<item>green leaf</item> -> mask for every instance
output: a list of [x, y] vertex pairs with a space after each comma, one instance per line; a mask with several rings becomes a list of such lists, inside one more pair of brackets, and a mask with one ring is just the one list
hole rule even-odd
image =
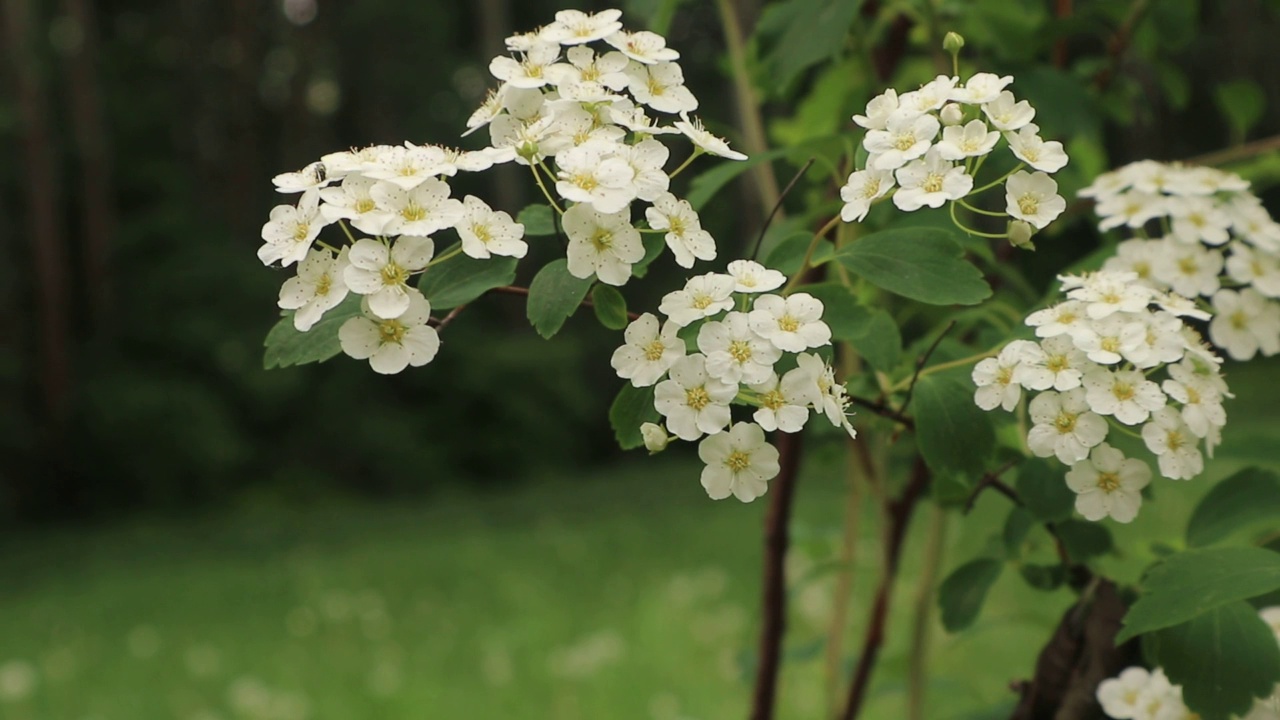
[[1113, 546], [1112, 534], [1106, 527], [1098, 523], [1072, 519], [1054, 524], [1054, 530], [1063, 543], [1070, 558], [1076, 562], [1085, 562], [1090, 559], [1109, 552]]
[[848, 287], [838, 283], [824, 283], [801, 286], [800, 290], [810, 294], [822, 301], [824, 305], [823, 319], [831, 329], [834, 340], [849, 341], [858, 353], [876, 369], [887, 372], [896, 366], [901, 356], [902, 344], [899, 327], [884, 310], [867, 308], [858, 304], [856, 297]]
[[538, 272], [530, 285], [527, 304], [527, 317], [539, 335], [548, 339], [557, 333], [569, 317], [573, 315], [585, 297], [592, 281], [575, 277], [568, 271], [566, 259], [560, 258], [549, 263]]
[[524, 235], [532, 237], [554, 235], [556, 231], [555, 220], [553, 210], [549, 205], [541, 204], [531, 204], [520, 211], [516, 220], [524, 226]]
[[1061, 465], [1038, 458], [1024, 460], [1019, 469], [1016, 481], [1016, 487], [1018, 494], [1033, 517], [1042, 522], [1055, 522], [1069, 519], [1073, 511], [1076, 495], [1066, 484], [1064, 471]]
[[1002, 533], [1002, 538], [1007, 558], [1016, 559], [1020, 557], [1023, 543], [1035, 523], [1034, 519], [1024, 508], [1014, 506], [1011, 510], [1005, 521]]
[[919, 378], [914, 391], [913, 412], [919, 449], [927, 465], [936, 473], [964, 473], [972, 480], [984, 474], [995, 443], [994, 432], [990, 417], [973, 403], [973, 390], [954, 379], [935, 374]]
[[971, 625], [978, 615], [990, 588], [998, 578], [1003, 567], [1003, 562], [990, 558], [980, 558], [961, 566], [952, 572], [941, 584], [938, 598], [943, 626], [950, 632], [957, 632]]
[[607, 329], [618, 330], [624, 329], [628, 323], [626, 300], [620, 292], [612, 286], [598, 283], [592, 290], [591, 295], [594, 310], [597, 318]]
[[1054, 591], [1064, 583], [1066, 574], [1065, 569], [1062, 565], [1023, 564], [1018, 570], [1026, 583], [1031, 587], [1038, 590], [1047, 591]]
[[1250, 80], [1242, 79], [1219, 84], [1215, 89], [1215, 100], [1231, 126], [1233, 133], [1238, 140], [1242, 140], [1249, 130], [1253, 128], [1263, 116], [1266, 106], [1266, 97], [1258, 84]]
[[677, 7], [686, 0], [626, 0], [625, 7], [629, 16], [639, 16], [646, 19], [645, 26], [649, 31], [662, 35], [666, 35]]
[[1141, 634], [1183, 623], [1221, 606], [1280, 589], [1280, 553], [1254, 547], [1228, 547], [1190, 550], [1173, 555], [1150, 569], [1142, 581], [1143, 593], [1130, 609], [1124, 620], [1125, 626], [1117, 638], [1118, 643]]
[[659, 422], [660, 416], [654, 407], [654, 390], [653, 386], [638, 388], [627, 382], [622, 388], [609, 409], [609, 420], [618, 443], [623, 450], [630, 450], [644, 445], [643, 438], [640, 432], [640, 426], [646, 422]]
[[888, 230], [867, 235], [839, 251], [835, 258], [846, 267], [872, 283], [890, 292], [925, 303], [941, 305], [961, 304], [968, 305], [976, 304], [991, 296], [992, 292], [978, 268], [964, 259], [962, 246], [954, 238], [953, 233], [935, 228], [920, 227]]
[[636, 278], [643, 278], [652, 262], [660, 255], [666, 244], [664, 235], [653, 233], [642, 234], [642, 243], [645, 249], [645, 255], [640, 261], [632, 266], [632, 275]]
[[339, 329], [346, 320], [361, 314], [361, 297], [352, 293], [336, 306], [325, 313], [323, 317], [306, 333], [297, 331], [293, 323], [294, 312], [287, 312], [268, 333], [264, 341], [264, 354], [263, 361], [265, 369], [280, 368], [329, 360], [341, 352], [338, 336]]
[[494, 257], [486, 259], [477, 259], [464, 255], [459, 255], [429, 269], [419, 277], [418, 288], [430, 302], [432, 311], [446, 310], [469, 303], [494, 288], [514, 283], [518, 258]]
[[1193, 511], [1186, 530], [1186, 541], [1190, 547], [1199, 547], [1212, 544], [1229, 536], [1242, 529], [1253, 527], [1280, 527], [1280, 480], [1275, 473], [1257, 468], [1247, 468], [1216, 484]]
[[777, 18], [769, 20], [770, 24], [783, 27], [780, 36], [763, 59], [768, 72], [768, 77], [775, 89], [783, 90], [804, 70], [843, 51], [850, 28], [861, 4], [856, 0], [791, 0], [773, 11]]
[[1171, 681], [1182, 686], [1182, 697], [1187, 706], [1205, 720], [1226, 720], [1233, 715], [1241, 716], [1248, 712], [1255, 699], [1269, 696], [1280, 679], [1280, 648], [1271, 629], [1252, 606], [1241, 600], [1221, 605], [1187, 622], [1160, 630], [1150, 640], [1152, 654]]
[[[759, 163], [772, 161], [785, 155], [786, 149], [782, 148], [751, 156], [745, 161], [728, 161], [717, 163], [713, 168], [702, 173], [691, 181], [689, 191], [685, 198], [695, 210], [699, 210], [727, 184], [736, 177]], [[757, 209], [755, 212], [757, 217], [763, 217], [771, 208]]]
[[[804, 230], [792, 233], [777, 243], [769, 253], [764, 263], [768, 267], [775, 269], [786, 275], [791, 275], [799, 270], [813, 238], [813, 233]], [[824, 239], [818, 242], [810, 259], [811, 267], [828, 261], [834, 256], [834, 244]]]

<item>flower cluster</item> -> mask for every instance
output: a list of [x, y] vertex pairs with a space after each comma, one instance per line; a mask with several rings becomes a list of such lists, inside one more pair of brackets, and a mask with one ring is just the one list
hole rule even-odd
[[[433, 266], [461, 254], [482, 261], [496, 256], [525, 257], [524, 225], [476, 197], [454, 198], [447, 180], [460, 172], [478, 172], [511, 160], [530, 166], [540, 187], [548, 176], [566, 208], [547, 197], [561, 214], [568, 240], [568, 269], [574, 276], [623, 285], [646, 252], [630, 216], [633, 200], [650, 202], [645, 214], [652, 233], [663, 233], [680, 266], [715, 257], [715, 244], [688, 203], [667, 192], [671, 177], [663, 168], [670, 152], [654, 135], [683, 134], [696, 144], [695, 157], [703, 152], [743, 159], [686, 114], [698, 106], [662, 37], [649, 32], [629, 33], [622, 30], [617, 9], [590, 15], [571, 10], [557, 13], [556, 22], [532, 33], [507, 39], [519, 58], [496, 57], [489, 68], [503, 83], [468, 123], [472, 130], [489, 124], [492, 145], [471, 152], [435, 145], [378, 145], [326, 155], [303, 169], [274, 177], [278, 192], [301, 195], [296, 204], [276, 206], [263, 228], [259, 258], [266, 265], [297, 266], [297, 274], [280, 289], [279, 307], [292, 311], [295, 330], [306, 332], [352, 293], [361, 296], [360, 315], [346, 320], [337, 333], [343, 352], [356, 359], [367, 359], [375, 371], [388, 374], [432, 361], [441, 342], [431, 323], [431, 303], [410, 281]], [[681, 115], [673, 125], [659, 125], [645, 115], [644, 108]], [[455, 231], [458, 241], [437, 255], [438, 232]], [[597, 56], [587, 43], [602, 39], [615, 49]], [[326, 226], [338, 224], [343, 232], [325, 242], [318, 237]]]
[[[1161, 669], [1149, 670], [1135, 665], [1124, 670], [1116, 677], [1103, 681], [1096, 690], [1096, 697], [1106, 715], [1116, 720], [1192, 720], [1199, 717], [1184, 705], [1181, 686], [1172, 684]], [[1277, 686], [1270, 697], [1255, 701], [1254, 706], [1241, 720], [1280, 720], [1280, 686]], [[1261, 618], [1270, 625], [1280, 643], [1280, 606], [1260, 610]]]
[[[843, 385], [835, 381], [833, 369], [814, 350], [831, 344], [831, 331], [822, 319], [823, 303], [807, 293], [772, 294], [787, 281], [783, 274], [746, 259], [729, 263], [727, 274], [711, 273], [691, 278], [683, 289], [665, 295], [659, 309], [666, 321], [646, 312], [625, 328], [624, 344], [614, 352], [611, 362], [618, 375], [638, 387], [654, 386], [654, 407], [665, 419], [666, 428], [650, 423], [641, 428], [650, 451], [663, 450], [671, 436], [687, 441], [700, 440], [699, 455], [706, 464], [701, 480], [713, 500], [733, 496], [746, 503], [766, 493], [767, 482], [779, 472], [778, 451], [765, 441], [764, 431], [799, 432], [813, 411], [854, 435], [845, 413], [849, 402]], [[736, 402], [756, 408], [751, 422], [732, 422], [730, 405]]]
[[[1042, 229], [1065, 210], [1065, 201], [1057, 192], [1057, 183], [1050, 176], [1069, 162], [1060, 142], [1044, 140], [1033, 122], [1035, 111], [1026, 100], [1018, 101], [1007, 87], [1014, 78], [979, 72], [961, 84], [959, 78], [941, 75], [915, 91], [899, 94], [892, 88], [868, 102], [864, 115], [854, 115], [853, 121], [867, 130], [863, 145], [868, 154], [865, 168], [852, 173], [840, 194], [845, 203], [841, 217], [847, 222], [862, 221], [873, 202], [891, 194], [897, 208], [910, 212], [926, 206], [934, 209], [1004, 183], [1007, 216], [1024, 225], [1017, 230], [1028, 239], [1034, 230]], [[1012, 172], [975, 190], [975, 177], [987, 157], [1003, 141], [1020, 162]]]
[[1098, 177], [1093, 184], [1080, 191], [1080, 196], [1095, 199], [1100, 229], [1126, 228], [1137, 237], [1122, 241], [1104, 267], [1137, 273], [1142, 283], [1191, 298], [1204, 297], [1212, 307], [1214, 317], [1209, 326], [1209, 339], [1235, 360], [1248, 360], [1259, 352], [1269, 356], [1280, 352], [1280, 224], [1273, 220], [1242, 177], [1212, 168], [1147, 161], [1136, 162]]
[[1070, 468], [1065, 481], [1077, 495], [1076, 508], [1089, 521], [1109, 516], [1119, 522], [1131, 522], [1141, 505], [1140, 491], [1152, 478], [1149, 467], [1105, 442], [1111, 430], [1139, 436], [1156, 459], [1161, 476], [1172, 479], [1191, 479], [1204, 470], [1200, 442], [1211, 456], [1226, 420], [1223, 399], [1230, 396], [1219, 370], [1221, 360], [1204, 345], [1195, 329], [1184, 324], [1182, 317], [1207, 317], [1186, 299], [1138, 283], [1134, 272], [1102, 271], [1091, 275], [1059, 277], [1069, 299], [1026, 318], [1040, 341], [1016, 340], [1003, 347], [998, 356], [981, 361], [973, 370], [976, 404], [985, 410], [1018, 408], [1024, 390], [1037, 393], [1027, 407], [1031, 425], [1026, 440], [1029, 451], [1039, 457], [1055, 457]]
[[[516, 57], [497, 57], [490, 63], [490, 73], [503, 82], [467, 122], [471, 131], [488, 126], [493, 154], [529, 167], [541, 188], [548, 193], [544, 177], [567, 207], [562, 222], [568, 239], [568, 270], [578, 278], [596, 277], [605, 284], [624, 285], [631, 276], [631, 266], [645, 257], [638, 230], [632, 224], [631, 205], [638, 200], [649, 204], [644, 214], [651, 229], [665, 231], [665, 241], [680, 266], [690, 268], [698, 260], [714, 260], [717, 246], [690, 204], [669, 192], [670, 179], [689, 162], [669, 173], [664, 169], [671, 151], [654, 136], [681, 133], [695, 145], [691, 159], [704, 153], [737, 160], [746, 159], [688, 115], [698, 108], [698, 100], [685, 85], [676, 50], [668, 48], [660, 34], [623, 31], [618, 9], [589, 14], [574, 10], [558, 11], [555, 22], [536, 31], [507, 38], [507, 47]], [[646, 114], [646, 110], [679, 116], [672, 124], [663, 124]], [[590, 44], [604, 43], [598, 53]]]

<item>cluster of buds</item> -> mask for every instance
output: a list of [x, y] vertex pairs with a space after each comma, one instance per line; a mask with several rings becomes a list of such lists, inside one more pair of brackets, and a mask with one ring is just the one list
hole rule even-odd
[[1105, 268], [1135, 272], [1144, 284], [1191, 298], [1204, 298], [1203, 305], [1213, 311], [1208, 333], [1211, 341], [1235, 360], [1247, 360], [1259, 353], [1273, 355], [1280, 351], [1280, 228], [1240, 176], [1212, 168], [1146, 161], [1136, 162], [1098, 177], [1094, 183], [1080, 191], [1080, 196], [1095, 199], [1100, 230], [1123, 228], [1134, 236], [1119, 243], [1116, 255], [1106, 261]]
[[1150, 482], [1151, 471], [1145, 462], [1128, 457], [1105, 441], [1113, 429], [1133, 436], [1137, 427], [1145, 447], [1155, 456], [1161, 476], [1172, 479], [1190, 479], [1203, 472], [1202, 442], [1210, 457], [1226, 421], [1223, 399], [1230, 396], [1219, 369], [1221, 360], [1205, 346], [1198, 333], [1183, 322], [1183, 317], [1208, 318], [1188, 300], [1138, 283], [1135, 273], [1104, 271], [1084, 276], [1060, 276], [1068, 300], [1026, 318], [1040, 341], [1016, 340], [1005, 346], [996, 357], [983, 360], [973, 370], [976, 404], [983, 409], [1016, 410], [1025, 390], [1036, 394], [1027, 405], [1032, 425], [1026, 437], [1028, 449], [1038, 457], [1055, 457], [1070, 468], [1065, 481], [1077, 495], [1076, 508], [1089, 521], [1109, 516], [1119, 522], [1131, 522], [1141, 505], [1140, 490]]
[[[812, 351], [830, 345], [831, 331], [822, 318], [824, 307], [820, 300], [800, 291], [789, 295], [772, 294], [787, 281], [781, 273], [749, 260], [730, 262], [727, 274], [711, 273], [691, 278], [683, 289], [665, 295], [659, 309], [666, 321], [646, 312], [625, 329], [625, 344], [615, 351], [611, 363], [619, 375], [637, 387], [655, 386], [655, 409], [665, 418], [665, 427], [650, 423], [642, 428], [648, 448], [655, 452], [665, 448], [672, 436], [685, 441], [701, 440], [697, 451], [705, 464], [701, 483], [714, 500], [734, 496], [746, 503], [766, 493], [768, 481], [779, 473], [778, 450], [765, 441], [764, 431], [800, 432], [814, 412], [855, 435], [846, 415], [848, 400], [844, 386], [836, 382], [832, 367]], [[755, 408], [751, 422], [731, 420], [733, 403]]]

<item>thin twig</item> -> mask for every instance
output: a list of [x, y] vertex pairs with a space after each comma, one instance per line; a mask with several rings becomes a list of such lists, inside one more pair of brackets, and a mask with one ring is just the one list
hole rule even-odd
[[1023, 506], [1023, 502], [1016, 492], [1001, 480], [1000, 476], [1016, 465], [1020, 461], [1016, 459], [1007, 462], [996, 470], [985, 474], [970, 494], [966, 501], [963, 512], [966, 515], [971, 512], [980, 494], [987, 488], [991, 488], [1001, 493], [1017, 506]]
[[776, 701], [777, 680], [781, 662], [781, 649], [785, 631], [786, 599], [785, 559], [788, 543], [788, 527], [792, 503], [801, 457], [801, 434], [777, 433], [775, 441], [779, 454], [780, 473], [770, 484], [770, 506], [767, 513], [764, 542], [762, 617], [758, 654], [758, 661], [750, 720], [772, 720]]
[[[529, 288], [518, 286], [501, 286], [492, 289], [490, 292], [502, 294], [518, 295], [527, 297], [529, 294]], [[584, 298], [580, 303], [580, 307], [594, 307], [593, 301], [588, 298]], [[639, 319], [640, 314], [628, 310], [627, 315], [628, 319], [632, 321]]]
[[767, 230], [782, 207], [784, 200], [807, 171], [814, 163], [817, 158], [810, 158], [800, 169], [784, 188], [769, 214], [761, 227], [757, 238], [750, 253], [745, 256], [754, 260], [758, 254]]
[[466, 304], [465, 304], [454, 307], [451, 311], [435, 324], [435, 328], [438, 332], [447, 326], [466, 308]]
[[931, 356], [937, 348], [942, 340], [956, 325], [956, 320], [951, 320], [926, 351], [925, 353], [918, 358], [913, 376], [908, 386], [902, 403], [899, 409], [900, 412], [905, 411], [911, 401], [915, 385], [921, 373]]
[[1100, 90], [1105, 90], [1118, 72], [1135, 30], [1150, 7], [1152, 0], [1134, 0], [1126, 17], [1108, 43], [1109, 64], [1094, 76], [1094, 84]]
[[873, 413], [892, 420], [901, 424], [909, 429], [914, 430], [914, 420], [910, 417], [884, 403], [864, 398], [858, 396], [848, 395], [852, 404], [871, 410]]
[[1211, 152], [1183, 160], [1183, 163], [1188, 164], [1210, 166], [1219, 166], [1250, 158], [1280, 149], [1280, 135], [1276, 135], [1229, 148]]

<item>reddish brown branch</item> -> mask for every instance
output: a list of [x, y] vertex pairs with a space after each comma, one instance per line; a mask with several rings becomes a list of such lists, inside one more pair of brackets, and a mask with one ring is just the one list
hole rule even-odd
[[1023, 502], [1015, 491], [1001, 480], [1000, 476], [1017, 464], [1018, 460], [1010, 460], [998, 469], [992, 472], [985, 474], [973, 490], [966, 501], [964, 509], [964, 514], [971, 512], [980, 494], [987, 488], [994, 489], [1018, 506], [1022, 506]]
[[924, 367], [943, 339], [956, 325], [956, 321], [952, 319], [924, 353], [917, 360], [914, 372], [900, 407], [900, 412], [905, 411], [911, 401], [915, 386]]
[[1146, 14], [1151, 4], [1150, 0], [1134, 0], [1126, 17], [1108, 43], [1109, 64], [1095, 75], [1094, 84], [1100, 90], [1105, 90], [1113, 79], [1117, 75], [1132, 38], [1134, 32]]
[[[1052, 64], [1059, 69], [1066, 69], [1068, 62], [1068, 43], [1066, 37], [1060, 37], [1055, 42], [1052, 53]], [[1073, 14], [1073, 0], [1055, 0], [1055, 15], [1058, 20], [1068, 20]]]
[[785, 631], [786, 597], [785, 558], [789, 540], [788, 529], [793, 497], [799, 468], [802, 446], [800, 434], [776, 433], [775, 440], [779, 453], [780, 474], [770, 484], [770, 505], [766, 518], [764, 545], [762, 620], [759, 642], [757, 669], [750, 720], [770, 720], [774, 714], [783, 640]]
[[917, 457], [908, 483], [901, 496], [888, 504], [888, 530], [886, 534], [885, 562], [868, 619], [866, 635], [850, 687], [847, 702], [841, 718], [847, 720], [856, 718], [865, 699], [872, 672], [885, 639], [889, 605], [897, 576], [903, 543], [913, 512], [929, 483], [930, 473], [922, 458]]
[[865, 408], [880, 416], [887, 418], [899, 423], [909, 429], [914, 430], [914, 420], [910, 417], [897, 410], [883, 403], [856, 396], [850, 395], [849, 398], [852, 404]]

